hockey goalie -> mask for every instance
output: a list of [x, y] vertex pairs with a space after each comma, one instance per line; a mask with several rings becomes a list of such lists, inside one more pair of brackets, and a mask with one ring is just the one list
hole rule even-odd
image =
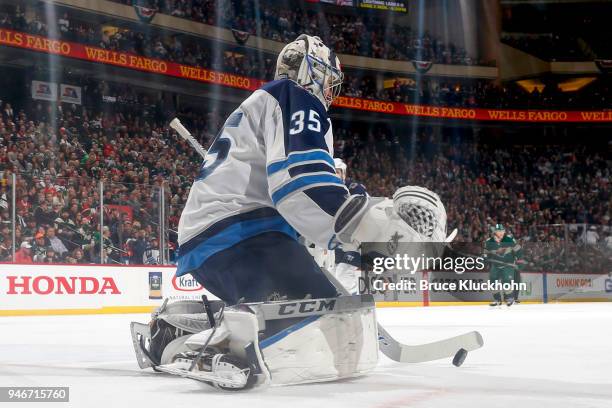
[[[427, 189], [416, 187], [401, 187], [391, 199], [374, 199], [365, 194], [351, 194], [334, 170], [332, 124], [327, 112], [340, 90], [343, 78], [338, 57], [317, 37], [302, 35], [284, 47], [278, 57], [274, 80], [253, 93], [230, 115], [206, 154], [199, 175], [193, 184], [179, 223], [179, 255], [177, 276], [189, 274], [220, 300], [166, 303], [153, 314], [153, 320], [147, 325], [132, 323], [134, 344], [140, 366], [199, 380], [226, 389], [241, 389], [263, 385], [279, 385], [326, 381], [363, 375], [376, 368], [380, 339], [390, 349], [390, 338], [377, 327], [373, 298], [369, 295], [350, 295], [318, 266], [297, 237], [301, 236], [320, 247], [332, 249], [339, 245], [357, 250], [363, 242], [380, 242], [382, 255], [392, 255], [384, 244], [391, 241], [441, 242], [446, 240], [446, 212], [438, 196]], [[404, 350], [397, 349], [397, 359], [407, 358]]]

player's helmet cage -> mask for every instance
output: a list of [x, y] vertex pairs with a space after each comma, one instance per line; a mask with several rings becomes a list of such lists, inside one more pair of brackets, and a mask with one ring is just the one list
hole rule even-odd
[[275, 79], [290, 79], [296, 82], [320, 100], [327, 110], [335, 98], [339, 95], [344, 77], [341, 69], [339, 60], [333, 51], [323, 44], [322, 40], [318, 37], [302, 34], [294, 41], [285, 46], [278, 56], [275, 75]]

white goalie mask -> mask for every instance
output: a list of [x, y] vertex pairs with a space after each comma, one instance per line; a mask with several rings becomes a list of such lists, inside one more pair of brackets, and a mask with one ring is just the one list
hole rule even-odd
[[446, 235], [446, 230], [447, 214], [444, 206], [437, 194], [425, 188], [417, 186], [407, 186], [399, 189], [393, 194], [394, 211], [411, 227], [421, 235], [430, 239], [434, 242], [448, 242], [454, 238], [455, 232], [448, 237]]
[[340, 91], [343, 79], [339, 60], [333, 51], [326, 46], [319, 37], [302, 34], [294, 41], [286, 45], [278, 56], [275, 74], [275, 80], [282, 79], [291, 79], [319, 99], [327, 110]]

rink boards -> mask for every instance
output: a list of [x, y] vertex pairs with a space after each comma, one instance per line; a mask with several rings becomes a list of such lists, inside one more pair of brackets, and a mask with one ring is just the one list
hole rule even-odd
[[99, 266], [77, 265], [20, 265], [2, 264], [0, 268], [0, 315], [86, 314], [109, 313], [145, 313], [160, 305], [165, 297], [171, 300], [198, 299], [204, 294], [216, 298], [201, 287], [191, 276], [175, 277], [175, 267], [148, 266]]
[[[607, 275], [582, 273], [530, 272], [521, 272], [521, 280], [527, 287], [518, 294], [522, 302], [533, 303], [595, 301], [612, 301], [612, 279]], [[464, 305], [488, 303], [492, 300], [493, 292], [481, 290], [466, 290], [446, 291], [430, 290], [422, 291], [418, 290], [408, 291], [378, 291], [374, 290], [373, 280], [381, 277], [369, 275], [360, 277], [360, 291], [366, 291], [371, 290], [379, 306], [404, 306], [419, 305], [426, 306], [449, 305]], [[385, 279], [396, 282], [405, 279], [416, 281], [425, 280], [429, 282], [446, 282], [473, 281], [478, 283], [488, 281], [490, 275], [485, 272], [467, 272], [463, 274], [458, 274], [451, 272], [429, 272], [425, 271], [410, 275], [394, 274], [384, 274]]]
[[[171, 300], [190, 299], [200, 299], [203, 294], [215, 298], [189, 276], [176, 278], [174, 267], [146, 266], [35, 265], [1, 264], [0, 269], [0, 316], [21, 315], [125, 313], [145, 313], [160, 305], [164, 297]], [[522, 272], [522, 281], [526, 283], [526, 290], [521, 291], [520, 297], [523, 302], [543, 303], [563, 301], [612, 301], [612, 280], [608, 275], [594, 274], [575, 274], [548, 272], [527, 273]], [[380, 279], [379, 274], [360, 278], [360, 291], [364, 293], [370, 290], [374, 295], [378, 306], [423, 306], [480, 304], [492, 300], [492, 293], [485, 291], [390, 290], [378, 291], [372, 288], [373, 279]], [[402, 279], [433, 282], [457, 282], [461, 280], [488, 281], [488, 273], [465, 273], [460, 275], [450, 272], [419, 272], [412, 275], [388, 274], [383, 279], [396, 282]]]

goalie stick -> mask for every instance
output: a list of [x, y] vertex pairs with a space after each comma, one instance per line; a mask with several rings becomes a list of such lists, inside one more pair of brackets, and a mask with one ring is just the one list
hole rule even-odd
[[[483, 339], [479, 332], [475, 331], [470, 332], [457, 336], [435, 342], [418, 345], [409, 345], [403, 344], [394, 339], [380, 324], [377, 323], [379, 348], [382, 353], [392, 360], [405, 363], [416, 363], [454, 357], [453, 363], [457, 362], [457, 366], [461, 364], [465, 358], [466, 353], [477, 349], [483, 346]], [[187, 129], [183, 126], [178, 118], [174, 118], [169, 125], [178, 132], [180, 136], [189, 142], [200, 155], [204, 158], [206, 154], [206, 150], [199, 144]], [[340, 293], [346, 295], [350, 295], [344, 287], [331, 273], [323, 268], [321, 268], [328, 278]], [[451, 235], [452, 239], [456, 233], [456, 229]]]
[[[434, 342], [417, 345], [408, 345], [401, 343], [392, 337], [383, 326], [377, 323], [379, 349], [387, 357], [397, 362], [408, 363], [417, 363], [436, 360], [446, 358], [454, 357], [453, 363], [457, 366], [461, 365], [466, 356], [467, 352], [475, 350], [482, 347], [484, 343], [481, 334], [476, 331], [465, 333], [457, 336]], [[344, 295], [349, 295], [348, 291], [342, 285], [328, 270], [321, 268], [328, 278], [340, 293]]]
[[169, 124], [171, 128], [172, 128], [195, 149], [202, 158], [204, 158], [207, 152], [203, 147], [192, 135], [182, 124], [179, 119], [175, 117]]

